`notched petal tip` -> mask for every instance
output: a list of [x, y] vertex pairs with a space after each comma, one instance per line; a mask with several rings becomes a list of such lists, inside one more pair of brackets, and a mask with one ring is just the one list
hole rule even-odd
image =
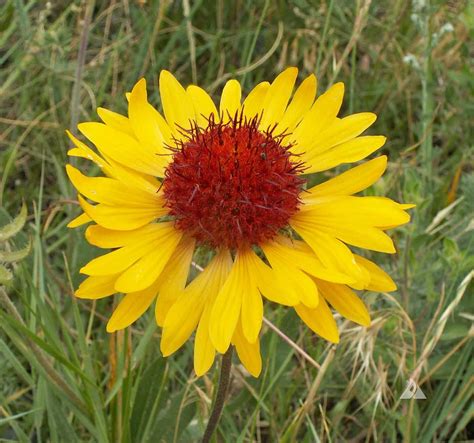
[[146, 80], [145, 78], [141, 78], [134, 86], [130, 94], [130, 99], [135, 98], [142, 100], [147, 100]]
[[79, 271], [79, 273], [86, 275], [90, 275], [88, 273], [88, 265], [84, 265], [86, 266], [81, 267]]

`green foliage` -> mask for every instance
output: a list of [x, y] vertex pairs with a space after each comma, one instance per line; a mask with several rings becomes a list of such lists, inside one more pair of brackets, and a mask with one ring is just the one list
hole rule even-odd
[[19, 214], [16, 218], [4, 226], [0, 228], [0, 244], [4, 249], [0, 249], [0, 285], [4, 285], [10, 282], [13, 278], [12, 272], [7, 268], [7, 264], [12, 265], [22, 260], [29, 254], [31, 246], [30, 241], [24, 248], [17, 250], [11, 250], [9, 241], [22, 229], [26, 221], [27, 213], [26, 205], [24, 203]]
[[[112, 310], [114, 300], [80, 301], [71, 296], [81, 279], [77, 269], [96, 253], [85, 241], [81, 232], [66, 229], [67, 222], [78, 213], [76, 198], [63, 172], [69, 145], [64, 133], [72, 121], [98, 120], [94, 108], [102, 106], [126, 113], [125, 94], [141, 75], [148, 79], [150, 99], [159, 106], [156, 81], [161, 68], [171, 69], [184, 84], [192, 82], [195, 69], [198, 83], [217, 97], [225, 80], [235, 75], [248, 91], [252, 84], [269, 79], [287, 65], [299, 66], [302, 76], [316, 72], [320, 91], [336, 81], [345, 81], [346, 97], [342, 113], [373, 111], [379, 116], [372, 133], [387, 134], [389, 141], [382, 151], [390, 156], [388, 172], [368, 193], [388, 195], [400, 201], [416, 203], [412, 223], [394, 232], [398, 255], [374, 257], [395, 279], [400, 290], [390, 295], [368, 293], [363, 296], [372, 314], [372, 326], [367, 331], [338, 317], [342, 340], [335, 349], [309, 332], [289, 310], [267, 304], [265, 316], [323, 367], [319, 369], [267, 327], [261, 340], [265, 371], [256, 381], [241, 367], [235, 367], [229, 400], [219, 427], [220, 441], [446, 441], [471, 440], [473, 352], [472, 297], [474, 187], [472, 129], [474, 83], [469, 43], [474, 31], [474, 14], [467, 1], [357, 1], [195, 1], [190, 3], [191, 33], [180, 2], [128, 0], [67, 1], [10, 0], [0, 7], [0, 127], [0, 207], [15, 214], [23, 199], [31, 209], [31, 254], [26, 258], [28, 239], [21, 230], [26, 218], [26, 206], [14, 221], [0, 218], [0, 245], [0, 279], [9, 280], [8, 292], [0, 289], [0, 441], [96, 442], [198, 442], [208, 417], [217, 370], [197, 380], [192, 373], [192, 342], [165, 361], [158, 350], [160, 333], [150, 312], [125, 333], [107, 335], [104, 324]], [[417, 379], [428, 400], [399, 400], [409, 376]], [[88, 44], [81, 76], [79, 48], [87, 36]], [[85, 24], [86, 5], [93, 5], [91, 25]], [[79, 106], [71, 108], [73, 90], [79, 91]], [[313, 177], [316, 183], [335, 173], [331, 171]], [[5, 263], [23, 258], [19, 264]]]

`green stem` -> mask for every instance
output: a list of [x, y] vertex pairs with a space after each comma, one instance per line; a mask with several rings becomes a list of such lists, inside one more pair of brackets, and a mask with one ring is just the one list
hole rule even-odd
[[217, 393], [214, 402], [212, 411], [201, 442], [204, 443], [209, 443], [218, 423], [224, 406], [229, 384], [233, 350], [233, 346], [230, 346], [225, 354], [222, 356], [219, 383]]

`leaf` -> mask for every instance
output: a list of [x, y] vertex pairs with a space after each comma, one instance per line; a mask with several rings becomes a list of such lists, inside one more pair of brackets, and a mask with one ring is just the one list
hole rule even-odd
[[413, 408], [411, 415], [408, 411], [400, 416], [398, 423], [398, 429], [401, 434], [405, 437], [405, 441], [416, 441], [419, 432], [420, 414], [419, 405], [418, 401], [413, 399], [409, 401], [414, 403], [411, 405], [407, 404], [406, 406], [409, 411], [410, 406]]
[[16, 420], [23, 417], [36, 411], [35, 409], [20, 413], [0, 419], [0, 426], [1, 426], [11, 421]]
[[0, 337], [0, 354], [9, 364], [18, 376], [22, 379], [27, 383], [31, 385], [34, 384], [34, 380], [24, 367], [23, 367], [21, 363], [4, 340]]
[[1, 12], [0, 19], [0, 32], [4, 32], [5, 31], [9, 28], [13, 21], [14, 11], [14, 7], [13, 2], [9, 2], [3, 9]]
[[12, 273], [3, 266], [0, 263], [0, 284], [6, 284], [11, 281], [13, 277]]
[[45, 392], [46, 409], [51, 436], [55, 436], [51, 441], [62, 442], [70, 442], [79, 441], [79, 439], [71, 425], [67, 415], [67, 409], [65, 409], [63, 403], [58, 396], [53, 393], [53, 391], [46, 389]]
[[[195, 414], [196, 410], [196, 402], [186, 402], [186, 396], [188, 393], [188, 386], [184, 386], [181, 391], [172, 396], [167, 406], [162, 408], [158, 417], [155, 421], [150, 433], [143, 439], [143, 442], [168, 442], [181, 441], [179, 437], [188, 426]], [[190, 441], [186, 439], [184, 441]]]
[[26, 221], [27, 213], [27, 209], [25, 204], [23, 203], [21, 210], [17, 217], [11, 222], [1, 228], [0, 229], [0, 242], [3, 242], [14, 236], [16, 234], [22, 229]]
[[158, 405], [160, 401], [160, 394], [164, 381], [166, 365], [166, 360], [160, 356], [153, 360], [153, 361], [141, 375], [134, 401], [131, 415], [130, 428], [133, 442], [140, 442], [144, 433], [149, 426], [149, 422], [155, 420]]
[[15, 251], [0, 251], [0, 262], [7, 263], [17, 262], [21, 260], [26, 257], [29, 253], [31, 249], [31, 239], [29, 239], [27, 246], [19, 250]]

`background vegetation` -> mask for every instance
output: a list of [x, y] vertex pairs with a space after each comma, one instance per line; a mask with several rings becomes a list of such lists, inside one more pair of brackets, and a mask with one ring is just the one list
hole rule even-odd
[[[418, 204], [411, 224], [394, 232], [398, 255], [375, 257], [396, 279], [400, 291], [390, 294], [367, 293], [363, 296], [373, 314], [372, 328], [364, 329], [338, 318], [342, 332], [342, 342], [335, 348], [311, 333], [290, 311], [266, 304], [265, 316], [287, 339], [266, 325], [262, 340], [264, 371], [257, 381], [235, 365], [229, 401], [219, 428], [219, 441], [233, 442], [394, 441], [454, 441], [474, 438], [472, 422], [473, 364], [472, 296], [474, 187], [472, 134], [474, 77], [472, 69], [474, 13], [463, 0], [334, 1], [330, 0], [260, 1], [243, 0], [149, 1], [144, 0], [74, 1], [6, 0], [0, 6], [0, 227], [18, 213], [25, 200], [29, 214], [23, 231], [0, 246], [1, 251], [21, 251], [31, 237], [31, 254], [19, 263], [4, 264], [16, 277], [0, 290], [0, 441], [41, 442], [190, 442], [198, 439], [206, 423], [217, 375], [216, 365], [208, 375], [197, 380], [192, 371], [192, 343], [167, 361], [159, 355], [159, 332], [150, 312], [127, 331], [108, 335], [104, 325], [114, 302], [110, 299], [94, 302], [75, 300], [71, 294], [81, 279], [77, 269], [97, 252], [86, 244], [81, 232], [66, 229], [67, 221], [78, 212], [75, 194], [64, 176], [68, 144], [64, 131], [79, 121], [96, 120], [95, 107], [103, 106], [126, 112], [125, 94], [142, 75], [148, 79], [150, 97], [159, 106], [157, 79], [160, 69], [169, 68], [183, 83], [196, 82], [217, 96], [225, 80], [234, 75], [246, 88], [263, 79], [270, 79], [288, 64], [300, 67], [302, 77], [315, 71], [322, 91], [335, 81], [345, 81], [347, 92], [343, 112], [374, 111], [380, 116], [372, 131], [388, 135], [389, 170], [371, 192]], [[399, 400], [408, 378], [416, 378], [427, 400]]]

